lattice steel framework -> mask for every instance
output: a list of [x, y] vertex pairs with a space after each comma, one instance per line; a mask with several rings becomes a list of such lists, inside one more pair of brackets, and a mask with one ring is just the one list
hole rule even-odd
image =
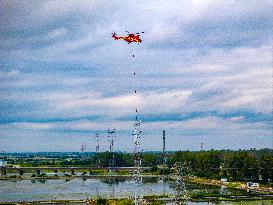
[[[134, 172], [133, 174], [135, 186], [134, 200], [134, 204], [137, 205], [141, 204], [142, 200], [141, 191], [142, 178], [141, 173], [141, 164], [142, 166], [141, 157], [141, 147], [140, 149], [141, 143], [141, 138], [140, 134], [142, 133], [141, 128], [141, 122], [138, 118], [138, 108], [136, 108], [135, 111], [135, 119], [133, 123], [134, 130], [132, 136], [133, 134], [134, 146]], [[135, 96], [137, 93], [137, 92], [135, 89], [134, 92]], [[134, 71], [133, 75], [136, 76], [136, 74]], [[134, 53], [133, 55], [133, 59], [135, 57]]]
[[111, 172], [111, 167], [114, 167], [115, 163], [114, 152], [113, 153], [114, 149], [114, 141], [116, 140], [115, 129], [112, 130], [108, 129], [108, 132], [107, 139], [109, 143], [109, 149], [110, 155], [112, 155], [111, 159], [109, 161], [109, 172]]
[[100, 165], [100, 158], [99, 154], [100, 150], [100, 141], [99, 134], [96, 134], [96, 156], [97, 158], [96, 163], [96, 167], [98, 167], [99, 169]]
[[142, 181], [141, 170], [141, 159], [140, 140], [140, 136], [141, 132], [140, 128], [141, 124], [141, 121], [137, 119], [137, 116], [136, 119], [133, 124], [134, 128], [133, 134], [134, 138], [134, 177], [135, 187], [136, 185], [135, 194], [135, 203], [136, 205], [140, 204], [141, 198], [141, 185]]
[[185, 169], [182, 163], [178, 162], [174, 164], [174, 166], [176, 173], [176, 181], [174, 186], [175, 192], [175, 203], [178, 204], [186, 204], [187, 202], [187, 193], [185, 183], [185, 178], [186, 174], [185, 173]]

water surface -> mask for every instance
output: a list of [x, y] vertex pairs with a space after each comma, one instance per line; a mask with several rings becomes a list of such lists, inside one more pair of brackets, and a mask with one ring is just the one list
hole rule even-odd
[[[104, 197], [125, 197], [134, 196], [134, 192], [136, 187], [132, 178], [124, 177], [98, 177], [94, 178], [74, 178], [70, 180], [59, 179], [37, 180], [0, 180], [0, 201], [3, 202], [38, 201], [61, 200], [83, 200], [89, 197], [99, 196]], [[147, 178], [147, 177], [143, 179], [141, 193], [143, 195], [166, 194], [175, 194], [174, 185], [172, 181], [163, 180], [157, 177]], [[230, 190], [225, 187], [208, 186], [193, 184], [186, 184], [187, 190], [190, 194], [222, 194], [223, 196], [230, 195], [247, 195], [247, 192], [239, 190]], [[200, 205], [205, 204], [212, 204], [214, 203], [202, 202], [188, 202], [193, 205], [196, 204]], [[243, 202], [239, 203], [224, 202], [219, 204], [247, 204]], [[248, 204], [252, 204], [249, 201]]]

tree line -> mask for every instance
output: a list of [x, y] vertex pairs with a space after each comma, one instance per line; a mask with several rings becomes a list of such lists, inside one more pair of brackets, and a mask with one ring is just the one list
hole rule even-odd
[[[228, 150], [191, 151], [166, 152], [167, 164], [169, 171], [178, 161], [184, 166], [184, 172], [188, 175], [215, 179], [226, 178], [231, 181], [235, 181], [248, 180], [257, 181], [261, 180], [266, 183], [273, 182], [273, 149], [264, 149], [258, 150], [253, 149], [249, 150], [240, 150], [236, 151]], [[24, 166], [41, 166], [45, 165], [50, 166], [87, 166], [91, 167], [98, 166], [102, 167], [117, 166], [127, 167], [134, 166], [134, 157], [133, 153], [129, 153], [117, 152], [113, 153], [107, 152], [102, 152], [97, 154], [93, 153], [84, 153], [75, 158], [67, 158], [60, 156], [61, 157], [47, 160], [37, 160], [29, 158], [26, 160], [20, 160], [20, 164]], [[153, 167], [153, 171], [163, 166], [163, 152], [144, 152], [142, 155], [142, 166], [149, 167]]]

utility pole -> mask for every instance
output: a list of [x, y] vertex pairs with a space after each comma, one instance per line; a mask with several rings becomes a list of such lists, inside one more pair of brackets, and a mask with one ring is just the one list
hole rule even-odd
[[200, 139], [201, 143], [200, 144], [200, 151], [203, 151], [204, 144], [203, 140], [203, 136], [201, 134]]
[[163, 193], [166, 194], [166, 176], [165, 169], [167, 166], [166, 150], [166, 132], [167, 131], [163, 130], [163, 179], [162, 177], [163, 183]]

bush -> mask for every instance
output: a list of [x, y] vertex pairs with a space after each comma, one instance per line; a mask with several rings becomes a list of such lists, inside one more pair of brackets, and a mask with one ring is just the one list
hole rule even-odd
[[101, 170], [103, 169], [99, 170], [92, 170], [90, 171], [90, 175], [95, 175], [106, 174], [107, 172], [107, 170]]
[[158, 167], [157, 166], [153, 166], [151, 170], [149, 171], [153, 172], [157, 172], [158, 171]]
[[97, 205], [106, 205], [107, 200], [104, 198], [98, 198], [97, 201]]
[[167, 175], [171, 174], [171, 169], [169, 168], [167, 169], [163, 169], [165, 170], [161, 169], [160, 171], [160, 175], [164, 175], [162, 174]]
[[233, 189], [234, 189], [238, 186], [237, 185], [236, 183], [229, 183], [228, 186], [228, 188]]
[[44, 173], [43, 173], [38, 176], [40, 177], [46, 177], [48, 176]]
[[121, 175], [128, 175], [129, 173], [129, 171], [127, 170], [118, 170], [117, 173]]

